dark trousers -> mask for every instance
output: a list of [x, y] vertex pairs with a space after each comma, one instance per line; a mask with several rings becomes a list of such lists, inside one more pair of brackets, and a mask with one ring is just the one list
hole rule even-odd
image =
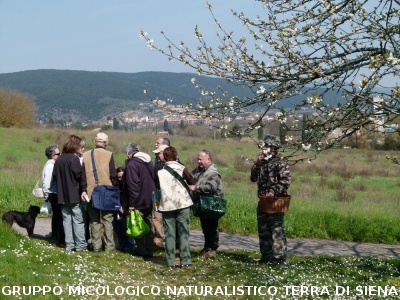
[[118, 250], [124, 251], [131, 252], [135, 249], [135, 242], [133, 238], [126, 235], [127, 228], [126, 221], [126, 216], [125, 214], [121, 214], [118, 212], [116, 212], [113, 221], [113, 225], [114, 231], [116, 234], [118, 241]]
[[[153, 256], [153, 233], [151, 229], [148, 234], [141, 238], [137, 239], [135, 237], [136, 248], [136, 252], [139, 254], [137, 255], [151, 257]], [[149, 209], [139, 210], [140, 213], [143, 219], [149, 227], [150, 228], [151, 228], [152, 218], [152, 210], [151, 208]]]
[[218, 223], [219, 219], [214, 219], [202, 218], [201, 216], [200, 220], [202, 229], [204, 236], [204, 248], [209, 248], [213, 250], [217, 250], [219, 246], [219, 238]]
[[48, 197], [48, 199], [51, 205], [52, 209], [52, 216], [51, 227], [53, 238], [55, 238], [58, 245], [65, 244], [65, 235], [63, 225], [63, 219], [61, 211], [61, 206], [62, 205], [58, 204], [57, 194], [51, 193], [50, 193]]
[[[87, 242], [91, 237], [90, 234], [90, 218], [89, 214], [87, 210], [87, 208], [86, 208], [84, 213], [86, 217], [85, 218], [85, 236]], [[91, 203], [89, 203], [86, 205], [91, 205]]]

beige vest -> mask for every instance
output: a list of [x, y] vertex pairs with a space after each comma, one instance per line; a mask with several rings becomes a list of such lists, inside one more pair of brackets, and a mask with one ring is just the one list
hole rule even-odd
[[[113, 153], [102, 148], [95, 148], [94, 151], [94, 158], [96, 166], [97, 173], [99, 181], [98, 185], [112, 185], [110, 178], [110, 174], [109, 165], [112, 154]], [[87, 180], [87, 193], [89, 198], [91, 198], [92, 192], [96, 185], [93, 170], [91, 155], [91, 150], [83, 153], [83, 160], [85, 167], [85, 172]]]

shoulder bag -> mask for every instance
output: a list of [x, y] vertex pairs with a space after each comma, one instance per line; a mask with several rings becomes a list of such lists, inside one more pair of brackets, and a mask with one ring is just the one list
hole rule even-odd
[[99, 181], [96, 167], [94, 157], [94, 149], [91, 152], [91, 157], [94, 176], [96, 185], [92, 193], [92, 206], [97, 209], [107, 211], [117, 211], [121, 208], [120, 197], [120, 189], [111, 185], [98, 185]]
[[39, 179], [36, 184], [32, 192], [33, 196], [35, 196], [37, 198], [44, 198], [44, 194], [42, 188], [38, 186], [39, 184], [40, 179]]
[[218, 197], [207, 195], [200, 195], [198, 200], [193, 206], [193, 210], [195, 217], [197, 214], [197, 216], [210, 219], [218, 219], [225, 215], [226, 211], [226, 207], [227, 203], [225, 199]]

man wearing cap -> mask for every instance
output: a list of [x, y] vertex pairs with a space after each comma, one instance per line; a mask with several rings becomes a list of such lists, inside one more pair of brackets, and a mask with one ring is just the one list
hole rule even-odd
[[[122, 205], [124, 212], [129, 213], [135, 210], [139, 211], [143, 219], [149, 227], [151, 227], [152, 215], [152, 195], [155, 190], [154, 175], [154, 167], [151, 161], [150, 155], [139, 151], [138, 145], [134, 143], [131, 143], [125, 146], [125, 151], [128, 158], [125, 165], [125, 171], [123, 175], [123, 179], [125, 183], [123, 189], [123, 194]], [[136, 245], [136, 254], [145, 258], [151, 258], [153, 255], [153, 234], [151, 230], [147, 235], [138, 239], [135, 239]]]
[[[155, 176], [155, 180], [156, 188], [160, 191], [160, 186], [158, 174], [158, 171], [164, 169], [164, 162], [160, 159], [160, 155], [162, 155], [162, 151], [166, 149], [166, 148], [170, 146], [170, 142], [168, 138], [161, 137], [157, 139], [155, 144], [156, 148], [153, 152], [156, 156], [155, 157], [155, 170], [154, 168]], [[162, 214], [158, 211], [154, 211], [153, 216], [154, 239], [154, 245], [159, 246], [163, 246], [163, 225]]]
[[[291, 182], [291, 176], [289, 166], [282, 158], [277, 155], [280, 144], [276, 137], [268, 134], [264, 139], [256, 161], [251, 170], [250, 181], [257, 182], [258, 190], [258, 195], [264, 195], [272, 200], [275, 195], [282, 194], [286, 194]], [[257, 218], [259, 241], [261, 256], [259, 263], [276, 264], [280, 265], [285, 264], [287, 253], [287, 244], [284, 221], [284, 213], [266, 213], [261, 211], [259, 202], [257, 209]]]
[[[99, 185], [108, 185], [119, 186], [116, 177], [116, 171], [113, 153], [105, 149], [108, 144], [108, 136], [104, 133], [101, 132], [96, 135], [94, 142], [96, 148], [86, 152], [83, 155], [83, 178], [82, 182], [83, 188], [82, 198], [84, 198], [86, 194], [90, 200], [94, 188], [96, 185], [93, 171], [93, 167], [91, 153], [93, 151], [98, 177]], [[115, 251], [115, 246], [112, 223], [114, 216], [114, 211], [101, 211], [88, 204], [88, 212], [90, 220], [90, 228], [91, 240], [93, 251], [98, 252], [102, 251], [102, 240], [100, 230], [101, 228], [100, 217], [104, 227], [104, 247], [105, 251]]]

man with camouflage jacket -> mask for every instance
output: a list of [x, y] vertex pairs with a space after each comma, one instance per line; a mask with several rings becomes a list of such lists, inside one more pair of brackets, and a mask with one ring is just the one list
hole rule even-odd
[[[264, 194], [272, 200], [273, 196], [279, 194], [286, 194], [291, 182], [291, 176], [288, 164], [276, 154], [280, 146], [279, 142], [273, 135], [267, 135], [264, 139], [264, 144], [258, 155], [257, 160], [251, 170], [250, 181], [257, 182], [258, 188], [258, 195]], [[287, 256], [287, 244], [284, 221], [284, 213], [265, 213], [261, 212], [259, 203], [257, 209], [257, 220], [261, 258], [259, 263], [284, 264]]]

